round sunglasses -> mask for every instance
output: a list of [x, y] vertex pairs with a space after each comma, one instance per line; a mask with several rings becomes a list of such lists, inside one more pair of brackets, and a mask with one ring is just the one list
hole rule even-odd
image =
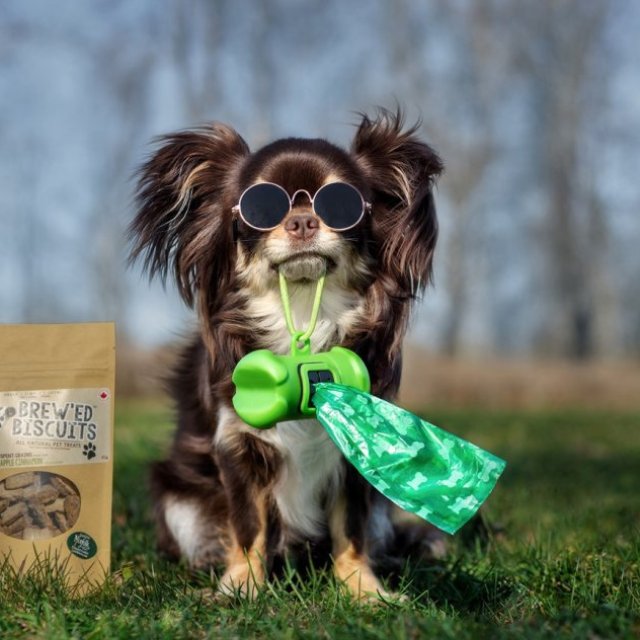
[[305, 190], [298, 190], [291, 197], [283, 187], [274, 183], [265, 182], [255, 184], [247, 188], [241, 195], [238, 204], [232, 209], [248, 226], [261, 231], [270, 231], [277, 227], [291, 210], [296, 196], [301, 193], [307, 195], [311, 203], [313, 212], [320, 217], [326, 226], [335, 231], [345, 231], [354, 227], [360, 222], [366, 212], [371, 210], [371, 204], [365, 201], [360, 191], [348, 183], [334, 182], [322, 186], [313, 197]]

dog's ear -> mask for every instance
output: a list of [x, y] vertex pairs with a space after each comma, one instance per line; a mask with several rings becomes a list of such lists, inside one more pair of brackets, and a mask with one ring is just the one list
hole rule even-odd
[[215, 123], [199, 129], [177, 133], [161, 138], [161, 146], [140, 171], [137, 193], [137, 214], [130, 228], [130, 235], [134, 243], [131, 261], [144, 253], [144, 267], [151, 277], [158, 275], [164, 283], [170, 272], [175, 278], [180, 294], [188, 305], [192, 307], [199, 291], [209, 300], [216, 298], [216, 292], [222, 290], [232, 277], [235, 247], [233, 239], [232, 206], [236, 203], [226, 202], [229, 188], [236, 176], [241, 161], [249, 152], [248, 146], [239, 134], [225, 125]]
[[364, 172], [373, 194], [372, 210], [374, 234], [378, 240], [380, 264], [385, 274], [393, 279], [403, 295], [416, 296], [431, 279], [433, 256], [438, 230], [433, 193], [434, 182], [443, 170], [443, 164], [435, 151], [416, 136], [418, 125], [404, 130], [404, 119], [400, 109], [394, 113], [381, 109], [374, 119], [363, 116], [352, 145], [351, 152]]

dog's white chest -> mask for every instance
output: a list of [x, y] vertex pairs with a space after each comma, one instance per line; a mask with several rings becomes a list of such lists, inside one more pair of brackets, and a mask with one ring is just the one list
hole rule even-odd
[[325, 503], [335, 495], [342, 479], [343, 469], [340, 452], [331, 440], [322, 426], [315, 420], [302, 420], [280, 423], [270, 434], [270, 442], [278, 448], [284, 459], [282, 474], [274, 490], [274, 495], [283, 521], [289, 529], [300, 534], [312, 537], [319, 535], [326, 524]]

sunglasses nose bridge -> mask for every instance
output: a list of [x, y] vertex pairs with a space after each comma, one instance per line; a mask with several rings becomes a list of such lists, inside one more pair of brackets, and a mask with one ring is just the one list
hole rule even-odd
[[290, 198], [291, 206], [292, 209], [295, 205], [295, 201], [298, 195], [301, 194], [306, 195], [309, 201], [309, 205], [313, 205], [313, 198], [309, 192], [307, 190], [303, 189], [298, 189], [300, 190], [295, 191]]

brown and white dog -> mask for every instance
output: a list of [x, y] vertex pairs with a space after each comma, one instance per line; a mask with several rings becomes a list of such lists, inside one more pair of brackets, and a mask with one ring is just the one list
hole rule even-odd
[[[155, 464], [152, 479], [159, 547], [174, 557], [184, 556], [193, 568], [225, 565], [218, 589], [222, 593], [253, 596], [277, 560], [301, 550], [324, 550], [331, 554], [335, 574], [358, 599], [386, 593], [371, 567], [376, 556], [392, 545], [397, 531], [390, 517], [390, 505], [348, 464], [315, 420], [283, 422], [268, 430], [252, 429], [238, 418], [231, 405], [233, 368], [251, 350], [267, 348], [281, 354], [289, 353], [290, 341], [278, 292], [278, 269], [288, 278], [294, 320], [299, 327], [307, 323], [318, 277], [326, 271], [326, 286], [311, 347], [318, 352], [339, 344], [357, 352], [369, 368], [373, 394], [390, 400], [398, 392], [401, 368], [401, 348], [413, 302], [430, 280], [437, 228], [432, 186], [443, 167], [436, 153], [416, 136], [417, 127], [404, 129], [402, 114], [380, 110], [374, 119], [363, 116], [349, 152], [320, 139], [281, 139], [253, 153], [242, 138], [228, 126], [217, 124], [164, 137], [161, 147], [142, 168], [138, 192], [138, 213], [130, 229], [135, 242], [132, 258], [142, 255], [149, 275], [173, 276], [186, 303], [198, 309], [199, 333], [184, 351], [171, 380], [179, 422], [168, 460]], [[343, 232], [332, 231], [313, 212], [308, 197], [296, 198], [283, 222], [270, 231], [258, 231], [236, 217], [238, 200], [246, 188], [261, 181], [279, 184], [291, 196], [301, 190], [313, 195], [324, 184], [342, 180], [357, 188], [371, 207], [356, 226]]]

